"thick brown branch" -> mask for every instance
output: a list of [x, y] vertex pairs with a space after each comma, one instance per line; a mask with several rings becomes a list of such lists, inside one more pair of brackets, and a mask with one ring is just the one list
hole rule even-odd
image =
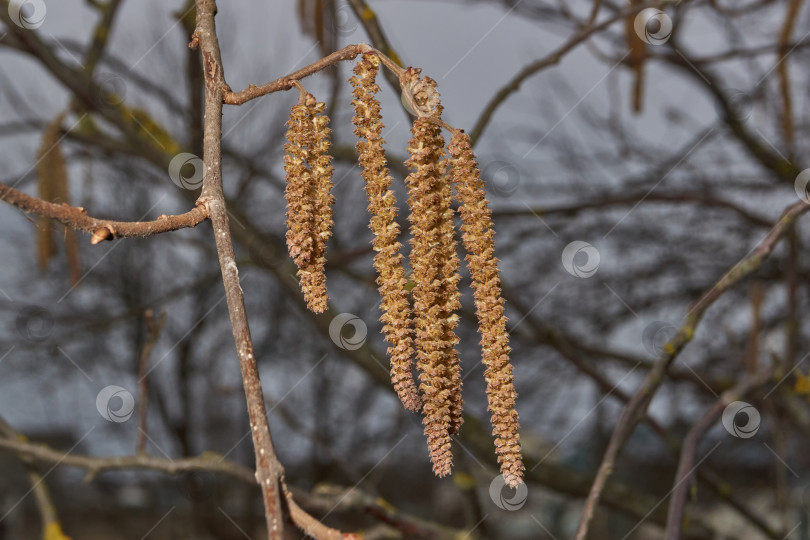
[[95, 238], [115, 238], [144, 237], [162, 233], [196, 226], [208, 218], [208, 211], [205, 207], [199, 206], [183, 214], [168, 216], [164, 215], [153, 221], [127, 222], [99, 219], [87, 215], [84, 209], [63, 204], [50, 203], [26, 194], [7, 185], [0, 183], [0, 200], [17, 207], [26, 212], [49, 217], [73, 229], [79, 230], [93, 234]]
[[205, 78], [205, 93], [203, 143], [203, 159], [205, 171], [200, 201], [209, 208], [232, 328], [244, 387], [256, 462], [256, 479], [261, 487], [269, 540], [282, 540], [284, 536], [281, 497], [283, 492], [292, 520], [308, 535], [318, 539], [341, 539], [341, 532], [325, 526], [299, 508], [287, 489], [284, 480], [284, 470], [276, 455], [270, 433], [261, 383], [245, 308], [243, 292], [239, 280], [222, 182], [222, 111], [226, 93], [230, 92], [224, 76], [221, 56], [214, 18], [217, 10], [215, 0], [197, 0], [197, 25], [190, 45], [200, 47]]

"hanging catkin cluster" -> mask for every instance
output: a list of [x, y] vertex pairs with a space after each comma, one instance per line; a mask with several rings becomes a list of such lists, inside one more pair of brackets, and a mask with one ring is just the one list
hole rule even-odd
[[[421, 411], [433, 470], [440, 477], [452, 472], [451, 438], [462, 425], [462, 385], [456, 333], [460, 303], [458, 284], [460, 280], [452, 203], [454, 186], [462, 223], [461, 232], [473, 286], [491, 418], [498, 461], [506, 483], [514, 487], [522, 482], [523, 472], [515, 398], [515, 392], [499, 273], [494, 252], [494, 232], [483, 185], [467, 134], [449, 127], [441, 120], [442, 106], [435, 82], [416, 68], [401, 69], [377, 51], [362, 55], [352, 78], [356, 147], [366, 191], [381, 304], [383, 331], [388, 346], [393, 386], [406, 409]], [[285, 169], [287, 173], [287, 242], [290, 253], [299, 268], [301, 286], [310, 309], [321, 313], [327, 308], [324, 250], [332, 228], [331, 172], [328, 135], [324, 105], [302, 91], [301, 101], [292, 110], [288, 124]], [[407, 164], [411, 171], [407, 178], [411, 246], [409, 259], [412, 287], [406, 277], [394, 191], [384, 151], [383, 127], [376, 79], [381, 62], [398, 73], [404, 99], [417, 118], [412, 125]], [[446, 150], [442, 132], [443, 127], [454, 133]], [[418, 374], [418, 387], [414, 375], [414, 363]]]
[[332, 230], [332, 205], [335, 198], [331, 195], [332, 177], [331, 157], [328, 153], [330, 143], [329, 138], [328, 117], [322, 114], [326, 104], [316, 101], [312, 94], [302, 93], [299, 103], [292, 108], [288, 126], [285, 162], [287, 214], [287, 243], [290, 254], [298, 267], [298, 275], [304, 296], [310, 310], [319, 314], [326, 310], [328, 298], [326, 289], [325, 262], [326, 245]]
[[440, 127], [427, 119], [421, 118], [414, 121], [409, 149], [411, 156], [405, 163], [413, 170], [406, 179], [409, 193], [410, 218], [412, 235], [410, 260], [414, 285], [413, 291], [415, 342], [423, 405], [424, 425], [434, 471], [439, 477], [449, 474], [452, 463], [450, 432], [457, 429], [460, 418], [458, 403], [460, 399], [460, 386], [458, 356], [454, 351], [458, 340], [454, 332], [457, 316], [454, 312], [458, 304], [458, 260], [455, 253], [455, 241], [452, 220], [450, 183], [445, 174], [444, 145]]
[[447, 149], [451, 155], [450, 172], [457, 195], [462, 222], [463, 242], [467, 254], [466, 258], [471, 275], [482, 349], [482, 360], [486, 367], [484, 375], [487, 383], [488, 409], [492, 416], [493, 432], [498, 460], [507, 484], [513, 486], [521, 482], [523, 468], [518, 430], [518, 416], [515, 407], [516, 394], [509, 356], [510, 351], [497, 260], [494, 253], [494, 232], [490, 213], [485, 196], [484, 185], [470, 143], [469, 135], [462, 132], [455, 132]]
[[407, 282], [400, 252], [401, 245], [399, 241], [400, 228], [396, 220], [395, 194], [390, 188], [392, 181], [384, 154], [380, 105], [375, 95], [379, 90], [376, 79], [380, 61], [376, 55], [367, 55], [359, 61], [354, 70], [355, 76], [350, 79], [353, 89], [355, 115], [353, 120], [358, 141], [356, 145], [368, 200], [368, 210], [371, 215], [370, 227], [374, 235], [373, 246], [375, 252], [374, 265], [378, 275], [377, 282], [381, 300], [383, 332], [389, 345], [388, 352], [390, 360], [392, 381], [399, 398], [408, 410], [420, 411], [421, 403], [413, 377], [413, 342], [410, 322], [411, 312], [406, 288]]

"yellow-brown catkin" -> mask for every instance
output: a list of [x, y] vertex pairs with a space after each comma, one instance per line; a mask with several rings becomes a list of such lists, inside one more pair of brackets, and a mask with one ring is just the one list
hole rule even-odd
[[[61, 113], [47, 126], [44, 132], [38, 154], [36, 169], [38, 182], [38, 195], [42, 200], [65, 204], [70, 204], [67, 166], [60, 142], [62, 138], [61, 127], [65, 113]], [[56, 245], [54, 239], [55, 222], [44, 216], [39, 216], [37, 223], [37, 237], [38, 259], [39, 266], [43, 270], [47, 269], [50, 259], [56, 252]], [[64, 226], [57, 227], [64, 239], [66, 259], [71, 280], [74, 285], [78, 285], [81, 277], [80, 261], [76, 231]]]
[[457, 318], [453, 311], [458, 302], [457, 293], [451, 292], [457, 288], [458, 276], [451, 271], [453, 264], [448, 258], [449, 250], [455, 251], [452, 227], [448, 228], [446, 223], [451, 202], [449, 180], [445, 175], [444, 144], [440, 127], [428, 119], [420, 118], [413, 123], [411, 140], [408, 149], [411, 155], [406, 163], [413, 170], [406, 179], [410, 195], [409, 202], [411, 213], [412, 247], [410, 260], [415, 284], [413, 290], [415, 341], [423, 402], [424, 426], [434, 473], [440, 477], [449, 474], [452, 466], [451, 431], [455, 428], [452, 420], [455, 413], [453, 395], [460, 387], [453, 374], [458, 358], [453, 349], [458, 340], [453, 331]]
[[331, 157], [327, 154], [330, 145], [329, 138], [328, 117], [322, 114], [325, 108], [324, 104], [316, 101], [312, 94], [306, 94], [292, 109], [288, 124], [285, 164], [287, 185], [285, 193], [287, 204], [287, 243], [289, 252], [299, 269], [298, 274], [303, 294], [310, 310], [319, 313], [326, 310], [328, 301], [326, 289], [325, 264], [326, 245], [332, 230], [332, 205], [335, 198], [331, 195], [332, 177]]
[[450, 179], [445, 176], [440, 184], [438, 200], [442, 201], [439, 217], [440, 242], [440, 277], [441, 287], [440, 296], [444, 301], [442, 316], [443, 334], [442, 340], [445, 344], [446, 361], [449, 372], [450, 394], [449, 393], [450, 418], [449, 433], [453, 435], [458, 433], [463, 422], [463, 405], [461, 372], [459, 355], [456, 346], [459, 340], [455, 333], [459, 317], [455, 313], [460, 307], [460, 295], [457, 287], [460, 277], [458, 271], [460, 266], [456, 246], [455, 230], [453, 219], [455, 213], [450, 204], [452, 197], [452, 188]]
[[455, 132], [447, 149], [451, 156], [449, 167], [457, 195], [462, 222], [462, 238], [467, 255], [466, 259], [471, 274], [482, 349], [482, 360], [486, 367], [485, 378], [487, 383], [488, 409], [491, 415], [497, 458], [507, 485], [514, 487], [522, 483], [524, 467], [521, 455], [518, 415], [515, 406], [516, 394], [509, 356], [510, 351], [497, 260], [494, 253], [494, 231], [483, 184], [471, 147], [469, 137], [465, 132]]
[[374, 265], [378, 275], [377, 282], [381, 300], [383, 332], [389, 345], [388, 350], [392, 383], [403, 405], [409, 410], [419, 411], [421, 403], [413, 376], [413, 345], [409, 303], [399, 238], [400, 228], [395, 219], [397, 214], [395, 195], [390, 188], [392, 181], [385, 159], [380, 104], [374, 95], [380, 90], [375, 80], [381, 63], [376, 55], [366, 53], [354, 68], [355, 75], [350, 80], [353, 87], [355, 115], [353, 121], [358, 141], [356, 145], [368, 200], [368, 210], [371, 215], [370, 228], [373, 233]]

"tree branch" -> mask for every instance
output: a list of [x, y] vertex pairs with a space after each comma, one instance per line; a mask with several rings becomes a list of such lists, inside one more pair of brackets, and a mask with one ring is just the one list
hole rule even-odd
[[729, 404], [740, 399], [748, 393], [772, 379], [773, 372], [769, 370], [752, 378], [746, 379], [733, 388], [723, 393], [714, 405], [695, 424], [690, 430], [684, 440], [674, 483], [673, 491], [670, 498], [665, 540], [678, 540], [681, 536], [681, 529], [683, 524], [684, 508], [690, 484], [689, 480], [694, 473], [696, 468], [694, 464], [697, 445], [705, 432], [713, 426]]
[[225, 291], [229, 314], [243, 381], [256, 461], [256, 478], [262, 490], [269, 540], [280, 540], [284, 539], [281, 494], [283, 490], [291, 518], [306, 533], [318, 539], [341, 539], [341, 532], [325, 526], [304, 512], [293, 500], [284, 483], [284, 470], [276, 455], [270, 433], [262, 389], [245, 308], [243, 292], [239, 280], [222, 183], [221, 149], [223, 104], [229, 88], [225, 80], [214, 18], [217, 9], [215, 0], [197, 0], [197, 24], [190, 46], [200, 46], [205, 77], [205, 93], [203, 143], [203, 160], [205, 168], [202, 191], [199, 201], [209, 209]]
[[48, 202], [26, 194], [0, 182], [0, 200], [17, 207], [26, 212], [49, 217], [71, 228], [94, 234], [93, 244], [105, 239], [136, 237], [144, 237], [185, 228], [195, 227], [208, 218], [208, 211], [205, 207], [199, 206], [183, 214], [168, 216], [164, 215], [153, 221], [131, 222], [116, 221], [90, 217], [83, 208]]
[[576, 536], [576, 540], [585, 540], [608, 477], [612, 474], [616, 458], [637, 424], [645, 417], [647, 409], [653, 397], [663, 381], [666, 371], [684, 347], [691, 341], [703, 315], [713, 302], [729, 289], [756, 270], [772, 251], [775, 246], [796, 219], [810, 208], [810, 205], [801, 201], [788, 207], [779, 220], [754, 250], [735, 265], [712, 287], [703, 296], [687, 313], [686, 320], [674, 338], [667, 343], [661, 357], [647, 375], [641, 387], [625, 408], [613, 432], [586, 502]]
[[232, 105], [239, 105], [261, 96], [294, 87], [296, 82], [341, 61], [354, 59], [359, 55], [373, 50], [368, 44], [357, 44], [347, 46], [297, 71], [273, 81], [260, 86], [251, 85], [246, 89], [239, 92], [233, 92], [227, 86], [224, 95], [224, 103]]

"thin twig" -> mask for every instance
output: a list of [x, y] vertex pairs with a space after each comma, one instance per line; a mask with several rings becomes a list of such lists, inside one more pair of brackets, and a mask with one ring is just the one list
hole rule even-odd
[[144, 237], [185, 228], [194, 227], [207, 219], [209, 210], [199, 205], [184, 214], [168, 216], [164, 215], [153, 221], [127, 222], [100, 219], [88, 216], [83, 208], [48, 202], [26, 194], [7, 185], [0, 183], [0, 200], [17, 207], [27, 212], [52, 218], [68, 227], [93, 234], [95, 238], [106, 239], [136, 237]]
[[255, 477], [250, 469], [224, 459], [214, 452], [206, 452], [198, 456], [171, 460], [143, 455], [125, 456], [87, 456], [60, 451], [41, 444], [34, 443], [16, 438], [0, 438], [0, 448], [11, 451], [22, 456], [28, 456], [42, 462], [80, 468], [88, 471], [85, 480], [90, 481], [100, 473], [111, 470], [124, 470], [137, 469], [158, 471], [175, 475], [186, 471], [205, 470], [214, 473], [221, 473], [238, 478], [247, 483], [255, 484]]
[[690, 479], [695, 471], [695, 458], [698, 444], [704, 433], [713, 426], [729, 404], [740, 399], [755, 389], [771, 380], [774, 374], [770, 370], [759, 374], [752, 378], [747, 378], [731, 389], [723, 393], [717, 401], [694, 425], [689, 431], [684, 441], [674, 482], [674, 490], [670, 498], [665, 540], [678, 540], [681, 536], [685, 504], [690, 484]]
[[[586, 351], [581, 349], [581, 344], [575, 341], [569, 340], [560, 333], [544, 327], [529, 313], [524, 322], [532, 329], [524, 333], [554, 348], [559, 354], [596, 383], [604, 394], [626, 404], [631, 400], [630, 396], [606, 377], [595, 367], [582, 358], [580, 352], [590, 355], [594, 354], [603, 356], [606, 352], [598, 351]], [[698, 479], [709, 487], [715, 496], [724, 501], [769, 538], [778, 540], [784, 536], [773, 529], [742, 500], [726, 487], [707, 466], [697, 471]], [[644, 420], [670, 451], [677, 455], [682, 449], [680, 438], [670, 433], [654, 418], [646, 414]], [[514, 307], [520, 306], [520, 301], [515, 297], [505, 295], [505, 299]], [[700, 379], [689, 380], [701, 388], [706, 382]], [[637, 360], [634, 367], [642, 367], [641, 361]], [[673, 378], [672, 370], [668, 370], [667, 377]], [[644, 363], [645, 369], [650, 368]], [[526, 314], [525, 309], [520, 310]]]
[[[365, 0], [348, 0], [348, 4], [352, 9], [365, 30], [374, 47], [380, 51], [398, 65], [402, 66], [402, 62], [398, 55], [391, 45], [384, 32], [380, 24], [376, 13], [368, 4]], [[399, 90], [400, 87], [398, 78], [394, 76], [393, 72], [387, 71], [383, 75], [394, 90]]]
[[794, 133], [792, 103], [788, 63], [788, 56], [791, 51], [788, 44], [799, 12], [801, 8], [803, 0], [790, 0], [785, 15], [785, 19], [779, 35], [779, 55], [777, 69], [779, 77], [779, 85], [783, 103], [782, 120], [785, 142], [792, 156], [794, 147]]
[[139, 396], [139, 428], [138, 439], [136, 447], [136, 454], [145, 454], [147, 435], [148, 389], [148, 370], [149, 358], [158, 338], [166, 319], [166, 314], [164, 311], [156, 322], [152, 309], [149, 309], [145, 312], [144, 317], [149, 333], [145, 342], [142, 348], [139, 360], [139, 379], [140, 383]]
[[586, 502], [576, 536], [576, 540], [585, 540], [607, 480], [612, 473], [617, 456], [636, 426], [644, 417], [650, 402], [663, 381], [666, 371], [686, 344], [690, 342], [705, 311], [725, 292], [757, 269], [772, 251], [774, 247], [796, 219], [810, 208], [810, 205], [801, 201], [788, 207], [783, 213], [779, 220], [754, 250], [735, 265], [712, 287], [703, 296], [690, 310], [685, 317], [685, 321], [674, 338], [667, 343], [660, 358], [648, 373], [641, 387], [625, 408], [614, 429]]
[[[489, 123], [495, 111], [510, 95], [518, 90], [524, 81], [548, 67], [558, 64], [565, 55], [596, 33], [618, 21], [633, 16], [644, 9], [652, 7], [660, 7], [669, 3], [669, 0], [661, 0], [645, 4], [633, 5], [616, 13], [612, 16], [597, 24], [588, 24], [582, 27], [563, 44], [545, 56], [525, 66], [510, 80], [498, 90], [485, 107], [474, 126], [470, 131], [470, 136], [472, 144], [476, 143]], [[598, 9], [598, 4], [594, 4], [594, 10]]]
[[758, 226], [771, 228], [772, 222], [755, 214], [731, 201], [720, 198], [705, 190], [699, 191], [686, 191], [663, 193], [650, 192], [622, 194], [604, 194], [594, 198], [571, 204], [565, 204], [554, 206], [527, 207], [524, 203], [521, 207], [500, 209], [492, 211], [495, 218], [514, 217], [523, 217], [530, 215], [545, 217], [551, 215], [556, 215], [569, 217], [586, 210], [597, 209], [608, 209], [613, 206], [628, 205], [634, 205], [642, 203], [679, 203], [684, 202], [695, 203], [707, 206], [732, 210], [747, 221]]
[[[57, 540], [66, 539], [62, 532], [62, 528], [48, 486], [44, 481], [44, 478], [33, 458], [27, 454], [18, 454], [19, 459], [23, 462], [35, 501], [39, 512], [42, 525], [42, 538]], [[4, 419], [0, 416], [0, 448], [5, 441], [25, 443], [25, 438], [14, 430]]]
[[240, 105], [248, 101], [267, 94], [289, 89], [295, 86], [295, 82], [318, 72], [332, 65], [342, 61], [354, 59], [359, 55], [372, 50], [371, 46], [364, 44], [358, 44], [347, 46], [303, 68], [283, 77], [260, 86], [251, 85], [242, 91], [234, 92], [227, 88], [223, 94], [224, 104]]

